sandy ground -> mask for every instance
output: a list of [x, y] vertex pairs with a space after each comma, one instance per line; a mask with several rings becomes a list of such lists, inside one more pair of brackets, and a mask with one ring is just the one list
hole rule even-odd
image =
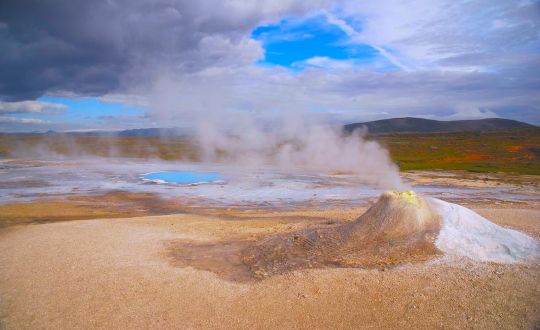
[[514, 175], [506, 173], [477, 173], [462, 171], [409, 171], [400, 173], [401, 177], [407, 182], [419, 186], [428, 185], [432, 185], [448, 187], [465, 188], [494, 188], [503, 187], [512, 188], [512, 192], [534, 195], [538, 195], [540, 186], [540, 176], [534, 175]]
[[[330, 221], [350, 221], [362, 213], [362, 208], [340, 209], [275, 211], [263, 210], [208, 210], [205, 215], [191, 214], [140, 217], [127, 219], [85, 220], [5, 227], [0, 232], [0, 329], [101, 329], [274, 328], [493, 328], [523, 329], [540, 327], [540, 266], [535, 264], [519, 265], [501, 265], [440, 258], [424, 263], [385, 269], [307, 269], [248, 283], [229, 281], [211, 272], [190, 267], [180, 267], [171, 256], [168, 249], [170, 242], [181, 240], [216, 244], [231, 239], [247, 240], [275, 233], [294, 230]], [[475, 209], [494, 222], [517, 229], [540, 239], [540, 208], [518, 207]]]

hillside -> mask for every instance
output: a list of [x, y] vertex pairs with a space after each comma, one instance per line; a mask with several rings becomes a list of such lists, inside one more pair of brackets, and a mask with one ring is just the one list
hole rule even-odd
[[524, 129], [537, 128], [537, 126], [513, 120], [507, 119], [494, 118], [475, 120], [442, 121], [418, 118], [404, 117], [406, 118], [396, 118], [349, 124], [344, 126], [345, 132], [350, 132], [365, 127], [372, 134], [401, 133], [441, 133], [464, 132], [473, 132], [490, 131], [512, 129]]

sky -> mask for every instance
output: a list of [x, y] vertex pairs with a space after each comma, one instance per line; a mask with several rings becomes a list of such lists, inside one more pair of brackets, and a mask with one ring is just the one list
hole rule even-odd
[[0, 7], [0, 132], [64, 130], [112, 130], [146, 127], [190, 127], [192, 120], [213, 116], [218, 108], [232, 114], [255, 113], [265, 117], [277, 114], [305, 113], [330, 123], [338, 124], [408, 116], [444, 120], [502, 117], [540, 125], [540, 1], [495, 0], [429, 0], [408, 1], [388, 0], [368, 1], [346, 0], [335, 1], [319, 0], [157, 0], [153, 1], [133, 0], [2, 0]]

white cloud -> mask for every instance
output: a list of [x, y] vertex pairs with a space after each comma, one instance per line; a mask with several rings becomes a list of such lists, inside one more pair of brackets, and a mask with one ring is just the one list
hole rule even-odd
[[47, 124], [52, 123], [49, 121], [40, 119], [32, 118], [28, 118], [8, 117], [1, 117], [0, 115], [0, 122], [6, 123], [10, 123], [31, 124]]
[[[467, 54], [494, 54], [498, 55], [508, 53], [517, 54], [538, 48], [540, 38], [540, 12], [538, 2], [513, 0], [505, 1], [477, 0], [470, 1], [432, 0], [402, 1], [398, 0], [358, 1], [344, 1], [337, 12], [342, 15], [343, 19], [336, 19], [336, 24], [341, 25], [345, 31], [354, 35], [356, 42], [361, 42], [385, 49], [392, 49], [398, 54], [400, 63], [411, 69], [430, 69], [443, 67], [447, 70], [461, 66], [483, 68], [493, 63], [472, 56], [467, 63], [441, 63], [443, 59], [458, 57]], [[345, 20], [361, 27], [355, 30]]]
[[358, 32], [344, 20], [337, 18], [333, 15], [327, 12], [327, 19], [329, 23], [338, 26], [341, 30], [347, 34], [353, 43], [365, 43], [369, 45], [375, 49], [391, 63], [397, 67], [405, 71], [410, 71], [410, 69], [404, 64], [397, 57], [387, 50], [381, 46], [375, 43], [369, 41], [369, 39], [364, 38], [362, 34]]
[[292, 66], [298, 68], [303, 69], [311, 66], [312, 67], [323, 68], [328, 70], [345, 69], [355, 69], [356, 65], [355, 61], [351, 60], [336, 60], [328, 57], [322, 56], [318, 56], [316, 57], [309, 58], [305, 60], [293, 63]]
[[[412, 116], [436, 118], [469, 118], [496, 117], [498, 112], [504, 110], [507, 117], [518, 119], [521, 109], [535, 107], [540, 115], [540, 93], [534, 93], [539, 83], [537, 77], [515, 81], [513, 77], [505, 77], [496, 73], [423, 71], [410, 72], [396, 71], [378, 71], [352, 67], [346, 63], [335, 62], [325, 58], [314, 58], [307, 61], [310, 65], [303, 71], [292, 74], [284, 68], [240, 67], [204, 72], [178, 77], [159, 77], [151, 91], [146, 95], [152, 119], [162, 123], [189, 126], [190, 122], [198, 119], [222, 121], [222, 125], [234, 122], [240, 113], [258, 113], [260, 117], [271, 117], [281, 113], [309, 112], [320, 118], [327, 116], [334, 121], [339, 117], [344, 121], [367, 120], [394, 117]], [[513, 109], [514, 114], [508, 114], [508, 109]], [[533, 121], [540, 121], [537, 115]]]
[[[367, 43], [379, 51], [382, 56], [402, 70], [388, 70], [380, 65], [367, 65], [350, 60], [339, 60], [318, 56], [294, 64], [301, 72], [292, 72], [280, 67], [260, 68], [235, 55], [221, 65], [179, 76], [158, 76], [148, 99], [153, 119], [189, 125], [189, 121], [202, 117], [213, 117], [224, 123], [235, 120], [230, 111], [258, 113], [269, 118], [279, 112], [285, 113], [303, 111], [311, 112], [316, 116], [348, 121], [410, 116], [450, 119], [497, 117], [499, 112], [519, 120], [521, 111], [527, 111], [527, 121], [540, 122], [540, 56], [525, 49], [539, 42], [532, 37], [539, 33], [533, 28], [538, 25], [534, 20], [536, 14], [526, 14], [528, 2], [496, 3], [482, 0], [468, 1], [422, 1], [412, 2], [383, 0], [379, 2], [346, 1], [326, 10], [329, 22], [338, 26], [349, 36], [352, 43]], [[254, 51], [248, 58], [256, 59], [261, 54]], [[487, 22], [498, 21], [491, 27]], [[307, 15], [320, 15], [318, 11]]]
[[64, 112], [67, 108], [65, 105], [56, 103], [36, 101], [21, 101], [19, 102], [0, 102], [0, 114], [30, 113], [39, 114], [56, 114]]
[[212, 60], [212, 64], [208, 66], [210, 67], [237, 66], [250, 65], [263, 58], [264, 58], [264, 50], [259, 41], [246, 37], [241, 39], [235, 43], [231, 40], [222, 36], [216, 35], [204, 37], [199, 44], [198, 52], [203, 53]]
[[477, 119], [492, 118], [496, 118], [500, 116], [492, 111], [485, 109], [480, 109], [476, 107], [470, 106], [464, 106], [466, 107], [457, 108], [455, 112], [450, 115], [446, 116], [441, 116], [437, 119], [444, 120], [450, 120]]

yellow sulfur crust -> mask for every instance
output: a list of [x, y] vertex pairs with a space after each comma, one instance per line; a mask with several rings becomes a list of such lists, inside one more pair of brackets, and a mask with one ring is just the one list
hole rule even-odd
[[416, 206], [420, 206], [420, 201], [418, 197], [415, 192], [411, 190], [406, 190], [408, 191], [396, 191], [388, 192], [391, 194], [400, 199], [405, 201], [410, 204], [412, 204]]

